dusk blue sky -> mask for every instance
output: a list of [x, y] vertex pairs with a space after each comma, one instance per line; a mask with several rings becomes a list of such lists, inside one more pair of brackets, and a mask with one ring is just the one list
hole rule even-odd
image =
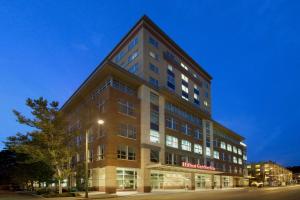
[[[58, 1], [0, 0], [0, 141], [4, 141], [7, 136], [26, 131], [26, 127], [18, 125], [11, 109], [16, 109], [28, 115], [28, 111], [24, 104], [27, 97], [36, 98], [42, 96], [50, 100], [57, 100], [63, 104], [142, 15], [146, 14], [207, 71], [213, 76], [212, 87], [212, 108], [214, 118], [231, 129], [246, 137], [249, 161], [272, 160], [284, 165], [300, 165], [300, 134], [299, 130], [300, 120], [300, 85], [299, 81], [300, 71], [300, 1], [284, 0], [274, 0], [186, 1], [90, 1]], [[5, 147], [1, 143], [0, 148]]]

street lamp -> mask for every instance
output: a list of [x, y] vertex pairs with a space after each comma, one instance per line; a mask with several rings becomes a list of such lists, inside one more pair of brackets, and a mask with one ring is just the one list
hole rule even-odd
[[[88, 152], [88, 139], [89, 129], [87, 129], [85, 133], [85, 139], [86, 137], [85, 144], [85, 159], [86, 157], [85, 162], [85, 198], [88, 198], [88, 155], [89, 157]], [[100, 119], [98, 119], [97, 122], [98, 125], [102, 125], [104, 124], [104, 120]]]

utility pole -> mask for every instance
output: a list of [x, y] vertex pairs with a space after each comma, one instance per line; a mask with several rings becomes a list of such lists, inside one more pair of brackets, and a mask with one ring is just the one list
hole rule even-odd
[[88, 128], [85, 133], [85, 158], [86, 158], [85, 161], [85, 198], [88, 198]]

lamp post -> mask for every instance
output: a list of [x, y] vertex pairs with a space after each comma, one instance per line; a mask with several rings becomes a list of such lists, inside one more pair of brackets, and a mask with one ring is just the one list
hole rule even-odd
[[[85, 133], [85, 159], [86, 157], [85, 162], [85, 198], [88, 198], [88, 155], [89, 157], [88, 152], [88, 143], [89, 129], [87, 129]], [[98, 119], [97, 123], [98, 125], [102, 125], [104, 124], [104, 120], [100, 119]]]

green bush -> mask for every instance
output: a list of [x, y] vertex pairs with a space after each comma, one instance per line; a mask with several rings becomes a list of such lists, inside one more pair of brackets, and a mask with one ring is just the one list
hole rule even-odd
[[61, 194], [56, 193], [52, 193], [41, 195], [46, 198], [61, 197], [75, 197], [75, 194], [73, 193], [66, 192]]
[[37, 190], [36, 193], [38, 195], [48, 194], [52, 191], [48, 188], [41, 188]]

